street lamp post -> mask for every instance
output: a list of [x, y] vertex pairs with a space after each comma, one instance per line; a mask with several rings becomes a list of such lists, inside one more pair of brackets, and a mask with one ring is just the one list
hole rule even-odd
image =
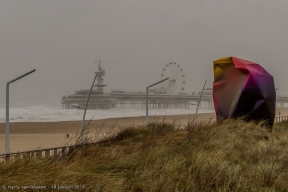
[[5, 144], [5, 148], [6, 154], [8, 154], [10, 150], [10, 132], [9, 115], [9, 85], [14, 82], [32, 73], [36, 71], [36, 69], [34, 69], [30, 71], [10, 81], [6, 83], [6, 128], [5, 132], [6, 130]]
[[151, 85], [146, 88], [146, 126], [148, 126], [148, 121], [149, 123], [148, 116], [148, 89], [153, 86], [158, 84], [169, 79], [170, 78], [166, 78], [162, 80], [155, 83]]

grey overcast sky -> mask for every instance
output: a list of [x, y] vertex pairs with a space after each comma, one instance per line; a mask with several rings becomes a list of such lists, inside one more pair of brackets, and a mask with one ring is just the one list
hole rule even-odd
[[[258, 63], [274, 76], [275, 83], [279, 94], [288, 94], [287, 74], [288, 70], [287, 60], [288, 52], [288, 0], [146, 0], [0, 0], [0, 85], [1, 105], [5, 107], [5, 86], [8, 81], [35, 68], [36, 72], [10, 85], [11, 103], [53, 103], [61, 105], [61, 96], [73, 93], [77, 90], [90, 88], [97, 65], [93, 61], [103, 60], [102, 66], [106, 71], [105, 81], [108, 85], [105, 91], [115, 90], [134, 91], [145, 91], [145, 87], [159, 80], [161, 71], [165, 64], [171, 61], [175, 62], [183, 68], [186, 79], [185, 92], [199, 91], [207, 78], [208, 86], [212, 86], [213, 78], [212, 64], [214, 60], [224, 56], [234, 56]], [[105, 62], [103, 61], [115, 61], [119, 62]]]

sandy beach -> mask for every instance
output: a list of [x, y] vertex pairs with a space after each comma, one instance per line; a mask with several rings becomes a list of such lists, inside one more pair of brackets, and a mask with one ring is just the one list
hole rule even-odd
[[[75, 139], [76, 134], [80, 132], [82, 123], [81, 121], [62, 121], [60, 122], [18, 122], [10, 123], [10, 152], [14, 152], [32, 150], [39, 148], [45, 148], [58, 147], [75, 143]], [[115, 118], [99, 120], [94, 120], [90, 122], [86, 120], [86, 124], [88, 124], [89, 132], [89, 136], [95, 136], [96, 134], [99, 136], [107, 134], [107, 132], [120, 130], [118, 129], [132, 126], [145, 125], [146, 117], [142, 116], [140, 117], [131, 117]], [[189, 120], [193, 118], [193, 115], [169, 115], [165, 116], [149, 116], [149, 121], [156, 121], [161, 122], [164, 120], [167, 122], [171, 122], [175, 121], [180, 124], [185, 125]], [[5, 152], [5, 123], [0, 123], [0, 141], [1, 143], [0, 154]], [[288, 108], [276, 108], [276, 116], [279, 116], [279, 111], [281, 116], [288, 116]], [[204, 114], [199, 114], [197, 119], [206, 119], [215, 118], [215, 113], [206, 113]], [[68, 139], [67, 134], [70, 134]]]

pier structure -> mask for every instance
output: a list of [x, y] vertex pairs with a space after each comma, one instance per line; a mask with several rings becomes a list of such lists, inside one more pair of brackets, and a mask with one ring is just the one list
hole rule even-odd
[[[100, 93], [95, 90], [91, 93], [88, 109], [101, 109], [116, 108], [118, 103], [118, 107], [127, 107], [136, 108], [136, 106], [143, 108], [145, 108], [146, 102], [146, 96], [144, 92], [132, 93], [118, 92], [104, 93]], [[179, 108], [189, 108], [190, 105], [187, 103], [190, 101], [194, 101], [196, 105], [199, 99], [200, 95], [174, 94], [149, 94], [149, 102], [148, 104], [149, 108], [154, 109]], [[67, 97], [65, 96], [62, 97], [62, 107], [66, 109], [71, 108], [71, 104], [76, 103], [83, 106], [86, 101], [89, 90], [82, 90], [80, 91], [76, 91], [76, 93]], [[211, 93], [210, 95], [203, 95], [199, 106], [201, 109], [201, 105], [205, 104], [205, 108], [213, 109], [213, 101]]]
[[[145, 92], [135, 92], [135, 93], [119, 91], [112, 91], [109, 93], [104, 93], [98, 90], [93, 90], [91, 94], [88, 109], [106, 109], [120, 107], [141, 108], [145, 108], [146, 102], [146, 97]], [[198, 92], [189, 95], [187, 94], [159, 94], [149, 93], [149, 101], [148, 105], [150, 109], [155, 109], [178, 108], [190, 108], [188, 102], [191, 101], [197, 105], [200, 95]], [[71, 109], [71, 104], [76, 103], [80, 105], [80, 106], [84, 106], [86, 102], [88, 96], [89, 90], [81, 90], [76, 92], [72, 95], [62, 97], [62, 107], [66, 109]], [[214, 107], [212, 94], [208, 92], [202, 95], [201, 101], [199, 105], [200, 108], [213, 109]], [[284, 107], [285, 104], [288, 103], [288, 96], [276, 96], [276, 107]]]
[[[146, 104], [146, 92], [136, 92], [112, 91], [109, 93], [104, 93], [103, 87], [98, 85], [103, 84], [105, 72], [101, 67], [101, 61], [99, 61], [98, 71], [95, 72], [97, 76], [97, 83], [93, 86], [94, 88], [91, 93], [87, 109], [107, 109], [119, 107], [129, 107], [133, 108], [140, 107], [145, 108]], [[166, 64], [162, 71], [161, 76], [163, 78], [168, 67], [174, 67], [175, 70], [179, 72], [181, 78], [182, 78], [182, 86], [176, 86], [181, 88], [180, 92], [174, 93], [167, 91], [168, 87], [164, 88], [158, 89], [157, 88], [149, 90], [149, 100], [148, 107], [151, 109], [181, 108], [190, 108], [188, 102], [192, 100], [196, 105], [199, 100], [200, 96], [200, 92], [194, 92], [191, 94], [183, 93], [185, 81], [184, 78], [186, 76], [181, 73], [183, 71], [180, 66], [175, 63], [171, 62]], [[61, 108], [70, 109], [72, 104], [76, 103], [83, 108], [86, 104], [89, 93], [90, 90], [80, 90], [71, 95], [63, 96], [61, 102], [63, 107]], [[203, 92], [203, 94], [199, 106], [200, 108], [213, 109], [214, 107], [213, 102], [212, 91]], [[276, 96], [276, 107], [284, 107], [285, 103], [288, 103], [288, 96]], [[174, 79], [169, 85], [173, 84], [174, 86], [175, 76]]]
[[[162, 108], [189, 108], [189, 106], [188, 102], [191, 101], [195, 103], [196, 105], [199, 100], [200, 94], [200, 92], [195, 92], [191, 95], [185, 94], [149, 94], [149, 108], [161, 109]], [[124, 93], [106, 93], [113, 96], [113, 98], [114, 98], [118, 100], [118, 104], [120, 104], [120, 107], [124, 107], [125, 105], [129, 106], [133, 108], [137, 104], [141, 104], [142, 108], [144, 108], [145, 102], [145, 94], [144, 92], [134, 93], [126, 93], [122, 92]], [[201, 108], [213, 109], [214, 107], [213, 99], [212, 94], [211, 92], [204, 92], [201, 99], [199, 106]], [[288, 103], [288, 96], [276, 96], [276, 107], [284, 107], [286, 106], [284, 105]]]
[[[118, 102], [118, 100], [113, 98], [113, 96], [108, 94], [104, 94], [102, 91], [96, 90], [92, 90], [90, 97], [89, 102], [87, 109], [103, 109], [116, 108], [116, 106]], [[85, 106], [87, 101], [88, 95], [90, 90], [79, 90], [81, 91], [76, 91], [75, 94], [74, 94], [67, 96], [63, 96], [62, 99], [61, 104], [62, 102], [62, 108], [69, 109], [70, 109], [72, 104], [75, 103], [76, 103], [80, 106]]]
[[[104, 109], [115, 108], [117, 104], [117, 100], [113, 98], [113, 96], [108, 94], [104, 94], [103, 87], [101, 84], [105, 84], [104, 81], [103, 76], [105, 76], [105, 72], [106, 71], [101, 68], [101, 60], [99, 60], [99, 64], [98, 69], [95, 73], [97, 83], [94, 84], [91, 93], [89, 100], [89, 105], [88, 103], [87, 109]], [[63, 95], [61, 102], [62, 104], [62, 108], [69, 109], [70, 109], [72, 104], [76, 103], [77, 104], [82, 108], [87, 105], [86, 104], [87, 100], [89, 96], [90, 90], [86, 89], [88, 90], [80, 90], [75, 92], [75, 94], [67, 96]]]
[[[154, 109], [176, 108], [189, 108], [190, 105], [187, 103], [190, 101], [194, 101], [196, 105], [197, 101], [198, 102], [200, 95], [196, 95], [176, 94], [149, 94], [149, 99], [148, 104], [149, 108]], [[141, 93], [110, 93], [112, 94], [114, 98], [118, 100], [118, 104], [120, 104], [120, 107], [124, 107], [127, 105], [131, 107], [131, 108], [135, 108], [137, 104], [138, 106], [141, 105], [142, 108], [145, 108], [146, 103], [145, 98], [146, 100], [146, 96], [144, 92], [139, 92]], [[201, 103], [207, 103], [206, 108], [212, 109], [213, 107], [213, 100], [211, 95], [203, 95], [200, 104], [201, 107]]]

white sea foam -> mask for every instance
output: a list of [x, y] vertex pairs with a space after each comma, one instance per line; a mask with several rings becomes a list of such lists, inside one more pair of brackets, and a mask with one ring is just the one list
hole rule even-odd
[[[9, 122], [46, 122], [69, 121], [82, 120], [83, 116], [83, 110], [75, 109], [63, 109], [60, 107], [38, 106], [19, 106], [15, 107], [11, 107], [9, 111]], [[86, 120], [93, 119], [95, 120], [100, 119], [116, 118], [123, 117], [127, 117], [146, 116], [146, 109], [121, 108], [115, 108], [113, 109], [107, 109], [103, 110], [99, 109], [95, 110], [87, 110], [86, 116]], [[175, 109], [149, 109], [149, 116], [170, 115], [191, 114], [195, 114], [195, 109], [184, 109], [179, 108]], [[5, 108], [1, 107], [0, 110], [0, 122], [5, 122], [6, 118], [6, 112]], [[209, 113], [214, 112], [214, 110], [200, 109], [198, 113]]]

